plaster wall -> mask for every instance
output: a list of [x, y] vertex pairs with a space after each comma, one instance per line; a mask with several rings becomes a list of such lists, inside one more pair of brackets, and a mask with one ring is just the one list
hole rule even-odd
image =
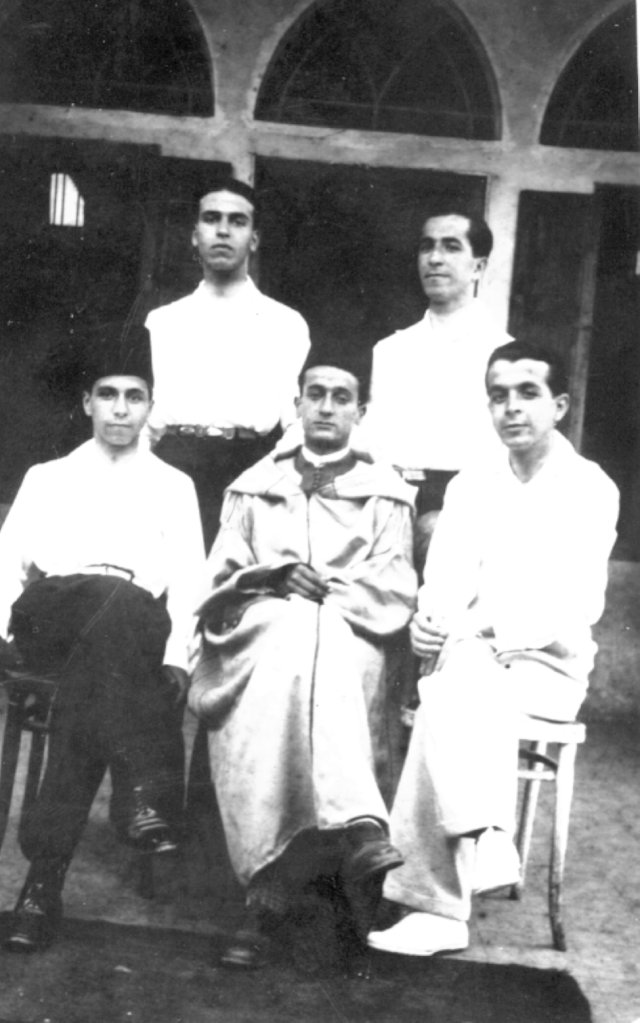
[[191, 0], [202, 26], [211, 55], [216, 111], [212, 118], [171, 117], [127, 112], [0, 104], [0, 132], [87, 138], [158, 145], [166, 156], [229, 161], [238, 177], [252, 178], [256, 155], [337, 163], [416, 168], [485, 175], [488, 180], [487, 214], [496, 236], [495, 254], [485, 283], [486, 299], [506, 323], [515, 241], [518, 199], [521, 188], [591, 193], [595, 182], [635, 185], [640, 178], [639, 154], [599, 152], [541, 147], [537, 141], [547, 101], [562, 69], [580, 44], [601, 21], [622, 7], [621, 0], [568, 0], [560, 5], [554, 0], [515, 0], [498, 5], [492, 0], [458, 0], [458, 9], [476, 32], [494, 76], [502, 114], [503, 136], [495, 143], [271, 124], [252, 120], [258, 90], [280, 40], [310, 6], [309, 0], [246, 0], [242, 5], [229, 0]]
[[609, 568], [609, 582], [605, 613], [593, 632], [599, 649], [584, 710], [584, 717], [611, 717], [640, 718], [640, 565], [636, 562], [612, 561]]

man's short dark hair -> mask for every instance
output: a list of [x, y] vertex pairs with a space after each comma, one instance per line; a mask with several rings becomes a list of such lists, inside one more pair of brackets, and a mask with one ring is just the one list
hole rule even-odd
[[430, 218], [446, 216], [459, 216], [469, 220], [469, 228], [467, 234], [474, 258], [489, 258], [493, 247], [493, 234], [486, 221], [465, 207], [454, 202], [441, 201], [429, 206], [422, 221], [422, 227]]
[[370, 370], [367, 372], [366, 360], [362, 360], [366, 363], [361, 366], [361, 360], [346, 360], [342, 358], [322, 357], [314, 357], [312, 353], [305, 362], [298, 376], [299, 393], [303, 394], [306, 374], [312, 369], [319, 367], [332, 367], [348, 373], [356, 379], [358, 386], [357, 399], [360, 406], [368, 403], [370, 396]]
[[499, 347], [492, 352], [487, 365], [487, 374], [494, 363], [501, 360], [513, 363], [525, 359], [539, 361], [548, 364], [547, 382], [554, 397], [568, 393], [569, 389], [568, 375], [564, 358], [558, 352], [533, 342], [514, 340]]
[[197, 222], [200, 210], [200, 202], [205, 196], [219, 192], [226, 191], [240, 196], [249, 202], [253, 208], [253, 221], [254, 227], [258, 225], [259, 211], [257, 197], [255, 191], [251, 186], [240, 180], [230, 177], [216, 179], [206, 186], [199, 189], [194, 197], [194, 213], [195, 221]]

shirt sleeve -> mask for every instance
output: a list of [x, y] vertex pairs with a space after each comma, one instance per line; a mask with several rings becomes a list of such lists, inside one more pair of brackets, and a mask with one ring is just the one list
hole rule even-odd
[[595, 469], [581, 485], [576, 483], [573, 502], [567, 497], [555, 511], [555, 530], [549, 528], [545, 532], [540, 549], [520, 565], [528, 580], [528, 586], [516, 594], [513, 602], [503, 601], [495, 616], [494, 628], [498, 650], [504, 651], [540, 649], [559, 644], [564, 656], [578, 655], [592, 627], [603, 613], [608, 575], [608, 562], [615, 539], [619, 506], [617, 489], [600, 469]]
[[167, 593], [167, 607], [172, 627], [165, 651], [164, 663], [178, 667], [188, 669], [195, 642], [196, 618], [195, 614], [197, 599], [203, 585], [205, 560], [201, 523], [195, 488], [190, 479], [181, 477], [172, 485], [171, 503], [168, 508], [167, 539], [169, 566]]
[[419, 593], [419, 609], [441, 624], [449, 631], [462, 631], [467, 628], [470, 608], [478, 594], [481, 560], [481, 531], [478, 520], [477, 499], [473, 500], [461, 477], [455, 477], [446, 489], [444, 502], [429, 547], [424, 570], [424, 582]]
[[284, 431], [294, 423], [297, 415], [296, 411], [295, 400], [299, 392], [298, 378], [310, 347], [310, 339], [308, 325], [302, 316], [290, 309], [292, 320], [289, 333], [290, 349], [290, 356], [286, 359], [287, 365], [283, 369], [283, 398], [280, 413], [280, 423]]
[[17, 495], [7, 515], [0, 533], [0, 637], [7, 639], [12, 606], [28, 582], [34, 566], [30, 551], [29, 538], [35, 535], [38, 509], [46, 506], [45, 495], [42, 490], [38, 466], [28, 471]]

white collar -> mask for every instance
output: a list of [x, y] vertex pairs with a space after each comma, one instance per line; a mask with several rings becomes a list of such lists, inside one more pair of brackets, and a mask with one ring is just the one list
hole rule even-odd
[[304, 458], [315, 467], [318, 468], [328, 464], [332, 464], [340, 461], [346, 457], [351, 449], [349, 445], [339, 451], [330, 453], [326, 455], [319, 455], [311, 451], [303, 444], [301, 451]]

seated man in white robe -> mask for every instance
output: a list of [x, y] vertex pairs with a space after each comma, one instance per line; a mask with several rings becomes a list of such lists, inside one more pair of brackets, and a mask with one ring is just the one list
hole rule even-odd
[[227, 488], [220, 531], [208, 562], [212, 592], [201, 609], [203, 649], [188, 700], [193, 711], [208, 724], [212, 772], [232, 867], [246, 890], [251, 919], [222, 958], [228, 964], [253, 967], [264, 961], [264, 929], [278, 889], [277, 908], [286, 914], [286, 895], [295, 899], [297, 883], [286, 869], [287, 852], [295, 839], [316, 835], [320, 845], [328, 833], [339, 841], [337, 872], [356, 903], [359, 884], [379, 891], [385, 872], [402, 861], [389, 839], [387, 811], [375, 769], [383, 767], [386, 733], [386, 641], [407, 626], [415, 607], [417, 584], [412, 562], [412, 491], [390, 467], [378, 465], [350, 450], [350, 434], [364, 412], [362, 383], [352, 371], [314, 358], [303, 369], [297, 406], [304, 433], [303, 446], [262, 459]]
[[559, 721], [573, 721], [584, 698], [595, 651], [590, 629], [603, 612], [608, 559], [615, 537], [618, 503], [617, 488], [596, 464], [581, 457], [556, 428], [568, 410], [567, 377], [558, 356], [527, 343], [512, 342], [491, 353], [485, 382], [493, 424], [506, 449], [497, 449], [495, 459], [464, 470], [450, 484], [427, 558], [418, 609], [410, 628], [414, 652], [423, 659], [424, 676], [419, 683], [420, 703], [392, 812], [391, 836], [402, 852], [405, 863], [387, 877], [376, 929], [368, 936], [371, 948], [421, 957], [467, 947], [472, 893], [517, 882], [519, 862], [512, 838], [516, 805], [518, 721], [523, 714]]

